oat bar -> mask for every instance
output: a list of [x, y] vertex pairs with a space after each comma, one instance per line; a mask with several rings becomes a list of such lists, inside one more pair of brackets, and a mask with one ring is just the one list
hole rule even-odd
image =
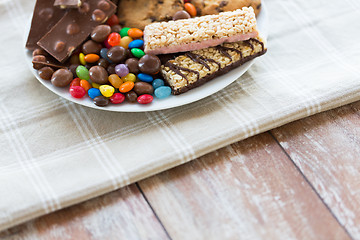
[[255, 14], [253, 8], [244, 7], [244, 8], [229, 12], [224, 12], [217, 15], [209, 15], [201, 17], [187, 19], [174, 21], [155, 23], [146, 26], [144, 32], [144, 47], [146, 54], [165, 54], [170, 53], [191, 51], [219, 45], [225, 42], [236, 42], [258, 37]]
[[239, 66], [261, 55], [265, 54], [266, 50], [264, 42], [261, 38], [252, 38], [248, 40], [232, 43], [225, 43], [221, 45], [204, 49], [188, 52], [175, 57], [171, 57], [170, 60], [163, 60], [161, 68], [161, 73], [168, 84], [172, 89], [173, 94], [177, 95], [199, 86], [216, 77], [222, 75]]

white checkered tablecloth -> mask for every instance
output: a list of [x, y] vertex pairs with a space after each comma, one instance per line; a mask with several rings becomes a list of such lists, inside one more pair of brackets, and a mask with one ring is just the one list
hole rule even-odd
[[198, 102], [169, 110], [145, 113], [115, 113], [96, 110], [77, 105], [60, 98], [41, 85], [26, 66], [24, 55], [23, 37], [34, 5], [34, 0], [0, 0], [0, 67], [1, 71], [0, 106], [0, 230], [53, 211], [108, 192], [141, 179], [189, 161], [214, 150], [256, 134], [304, 117], [349, 103], [360, 99], [360, 2], [356, 0], [337, 1], [333, 0], [266, 0], [270, 18], [267, 54], [259, 59], [239, 80], [212, 96]]

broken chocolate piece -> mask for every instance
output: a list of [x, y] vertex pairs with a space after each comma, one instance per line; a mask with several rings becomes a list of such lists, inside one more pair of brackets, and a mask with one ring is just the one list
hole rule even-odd
[[79, 8], [81, 6], [82, 2], [81, 0], [55, 0], [54, 6], [58, 7], [62, 9], [71, 8]]
[[110, 0], [88, 0], [83, 3], [79, 9], [70, 9], [48, 33], [38, 41], [38, 45], [41, 47], [60, 62], [64, 62], [72, 53], [90, 34], [95, 27], [105, 22], [109, 17], [115, 13], [117, 7]]
[[38, 47], [37, 43], [57, 22], [65, 15], [66, 11], [53, 7], [54, 0], [37, 0], [35, 6], [33, 14], [31, 26], [27, 41], [26, 46], [30, 51]]
[[209, 81], [218, 76], [222, 75], [239, 66], [253, 59], [266, 53], [267, 50], [263, 41], [261, 38], [252, 38], [248, 40], [232, 43], [225, 43], [222, 45], [194, 51], [174, 56], [169, 59], [166, 55], [166, 58], [160, 57], [162, 61], [161, 73], [168, 84], [172, 89], [173, 94], [177, 95], [199, 86]]

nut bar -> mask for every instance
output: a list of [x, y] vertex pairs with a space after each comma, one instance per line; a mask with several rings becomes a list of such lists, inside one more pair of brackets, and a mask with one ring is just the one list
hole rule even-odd
[[81, 6], [82, 2], [81, 0], [55, 0], [54, 6], [59, 7], [62, 9], [71, 8], [79, 8]]
[[225, 43], [221, 45], [185, 53], [163, 62], [161, 69], [161, 73], [168, 84], [172, 89], [173, 94], [177, 95], [199, 86], [209, 81], [218, 76], [222, 75], [239, 66], [259, 56], [264, 54], [267, 50], [263, 41], [261, 38], [252, 38], [248, 40], [232, 43]]
[[30, 51], [38, 47], [37, 43], [56, 23], [63, 17], [66, 12], [63, 10], [53, 7], [54, 3], [54, 0], [37, 0], [35, 6], [33, 14], [31, 26], [27, 41], [26, 46]]
[[70, 9], [56, 25], [43, 37], [38, 41], [38, 45], [48, 52], [51, 55], [60, 62], [64, 62], [72, 53], [90, 34], [95, 27], [105, 22], [108, 18], [110, 16], [114, 14], [116, 10], [116, 5], [108, 0], [89, 0], [83, 1], [82, 5], [77, 9]]
[[190, 51], [206, 48], [219, 45], [225, 42], [235, 42], [247, 40], [258, 36], [255, 14], [253, 8], [244, 7], [244, 8], [229, 12], [224, 12], [217, 15], [209, 15], [200, 17], [181, 20], [157, 23], [154, 23], [146, 26], [144, 31], [145, 51], [148, 54], [155, 54], [153, 55]]

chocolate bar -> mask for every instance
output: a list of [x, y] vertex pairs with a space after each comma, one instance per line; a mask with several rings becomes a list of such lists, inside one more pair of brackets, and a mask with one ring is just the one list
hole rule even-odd
[[174, 21], [155, 23], [146, 26], [144, 32], [144, 38], [145, 46], [144, 51], [148, 54], [163, 54], [179, 52], [191, 51], [219, 45], [225, 42], [236, 42], [258, 37], [255, 14], [253, 8], [244, 7], [244, 8], [230, 12], [224, 12], [217, 15], [209, 15], [195, 18], [185, 19]]
[[63, 17], [66, 12], [63, 10], [53, 7], [54, 3], [54, 0], [37, 0], [35, 6], [33, 14], [31, 26], [30, 30], [26, 44], [26, 48], [32, 50], [38, 47], [37, 43], [56, 23]]
[[204, 49], [183, 53], [177, 56], [166, 56], [161, 56], [162, 62], [161, 73], [168, 84], [172, 89], [173, 94], [177, 95], [199, 86], [209, 81], [218, 76], [222, 75], [239, 66], [253, 59], [266, 53], [267, 50], [265, 46], [264, 41], [260, 38], [252, 38], [248, 40], [232, 43], [225, 43], [221, 45]]
[[83, 2], [79, 9], [70, 9], [48, 33], [38, 41], [38, 45], [48, 52], [51, 55], [60, 62], [64, 62], [81, 43], [85, 41], [95, 27], [105, 22], [108, 18], [110, 16], [114, 14], [116, 10], [116, 5], [108, 0], [88, 0]]
[[79, 8], [81, 6], [82, 2], [81, 0], [55, 0], [54, 6], [59, 7], [62, 9], [71, 8]]

